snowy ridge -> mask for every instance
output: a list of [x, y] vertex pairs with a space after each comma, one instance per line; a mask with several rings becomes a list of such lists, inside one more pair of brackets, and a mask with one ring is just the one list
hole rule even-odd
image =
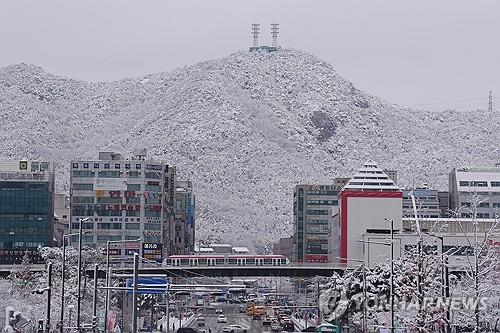
[[442, 189], [447, 187], [447, 174], [453, 167], [469, 165], [486, 166], [500, 162], [499, 134], [500, 116], [480, 110], [469, 112], [448, 111], [440, 113], [414, 110], [391, 104], [358, 90], [349, 82], [338, 75], [330, 65], [307, 53], [295, 50], [284, 49], [271, 53], [239, 52], [226, 57], [167, 72], [113, 82], [91, 83], [53, 76], [34, 66], [22, 64], [0, 68], [0, 158], [42, 158], [56, 161], [58, 170], [57, 181], [60, 190], [68, 190], [69, 161], [74, 158], [95, 158], [99, 150], [114, 150], [126, 154], [144, 148], [148, 148], [148, 155], [177, 165], [180, 175], [193, 181], [197, 197], [197, 238], [207, 240], [219, 240], [261, 251], [272, 241], [291, 234], [293, 186], [298, 183], [328, 182], [336, 176], [351, 176], [367, 159], [373, 159], [382, 168], [398, 170], [399, 185], [424, 182]]

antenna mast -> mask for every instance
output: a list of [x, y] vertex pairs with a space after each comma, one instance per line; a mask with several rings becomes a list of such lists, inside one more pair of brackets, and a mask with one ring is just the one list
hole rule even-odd
[[252, 24], [252, 28], [253, 42], [253, 47], [257, 48], [259, 43], [258, 42], [258, 38], [260, 31], [260, 24]]
[[272, 43], [272, 47], [277, 48], [277, 39], [279, 32], [279, 24], [277, 23], [272, 23], [271, 26], [271, 34], [273, 39]]
[[493, 98], [492, 91], [489, 91], [489, 98], [488, 107], [488, 111], [491, 112], [493, 111]]

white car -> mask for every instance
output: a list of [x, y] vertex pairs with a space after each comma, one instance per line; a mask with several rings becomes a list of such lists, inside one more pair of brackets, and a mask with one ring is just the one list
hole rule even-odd
[[233, 324], [235, 325], [229, 325], [224, 327], [223, 330], [224, 333], [247, 333], [248, 329], [249, 328], [245, 327], [239, 325]]
[[222, 314], [223, 312], [224, 311], [220, 308], [217, 308], [215, 312], [217, 314]]
[[217, 323], [227, 323], [227, 318], [223, 315], [219, 315], [217, 319]]

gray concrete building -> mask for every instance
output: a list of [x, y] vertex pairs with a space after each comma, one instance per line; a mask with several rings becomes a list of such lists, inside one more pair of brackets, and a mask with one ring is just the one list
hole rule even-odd
[[465, 218], [467, 217], [484, 218], [495, 218], [500, 216], [500, 166], [495, 167], [471, 168], [464, 168], [454, 169], [449, 176], [449, 187], [450, 209], [454, 211], [457, 216]]

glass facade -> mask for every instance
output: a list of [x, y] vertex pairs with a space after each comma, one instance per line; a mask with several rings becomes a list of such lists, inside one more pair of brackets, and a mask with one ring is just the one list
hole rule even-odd
[[53, 209], [53, 186], [49, 181], [45, 182], [35, 181], [0, 181], [0, 264], [9, 264], [20, 263], [26, 250], [31, 256], [31, 261], [36, 263], [41, 261], [37, 253], [38, 246], [50, 246], [52, 237]]

